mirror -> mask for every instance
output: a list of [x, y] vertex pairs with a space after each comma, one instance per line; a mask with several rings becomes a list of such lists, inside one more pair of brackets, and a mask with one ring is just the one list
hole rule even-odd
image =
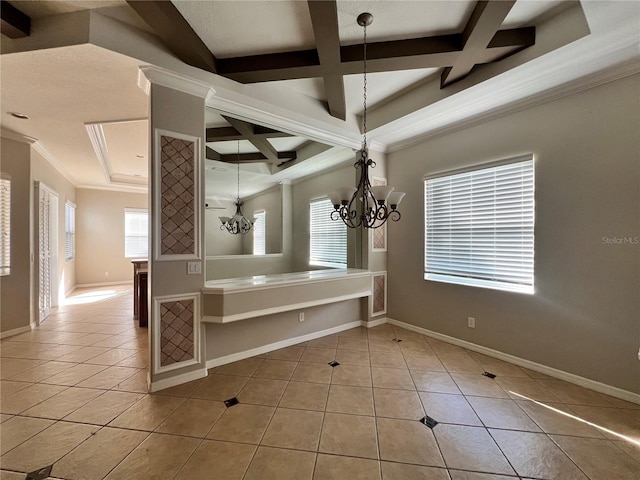
[[283, 218], [283, 208], [289, 205], [288, 216], [291, 217], [291, 182], [301, 178], [324, 174], [329, 169], [353, 159], [353, 150], [346, 147], [337, 147], [317, 142], [304, 137], [233, 116], [209, 107], [205, 110], [207, 131], [205, 170], [205, 251], [207, 257], [249, 256], [254, 255], [254, 245], [262, 236], [262, 230], [254, 228], [244, 235], [235, 235], [221, 229], [220, 217], [232, 217], [236, 212], [236, 203], [239, 191], [242, 214], [251, 219], [262, 213], [264, 220], [264, 255], [283, 254], [286, 235], [291, 236], [291, 230], [306, 226], [296, 226]]

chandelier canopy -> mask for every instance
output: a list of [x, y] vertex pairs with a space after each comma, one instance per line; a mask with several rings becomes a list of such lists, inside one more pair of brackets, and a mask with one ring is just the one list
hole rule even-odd
[[341, 220], [350, 228], [377, 228], [385, 224], [389, 218], [396, 222], [402, 217], [397, 207], [406, 193], [401, 192], [394, 192], [394, 186], [372, 186], [369, 177], [369, 167], [374, 168], [377, 164], [369, 157], [367, 142], [367, 38], [366, 34], [367, 28], [373, 21], [373, 16], [369, 13], [363, 13], [358, 16], [357, 23], [364, 28], [364, 50], [363, 119], [363, 135], [362, 146], [356, 156], [357, 160], [354, 166], [360, 173], [357, 188], [342, 188], [328, 195], [334, 208], [330, 218], [335, 221]]
[[238, 141], [237, 153], [238, 157], [237, 169], [237, 200], [234, 204], [236, 207], [236, 211], [232, 218], [223, 216], [219, 217], [222, 224], [220, 227], [221, 231], [226, 229], [230, 234], [241, 234], [243, 235], [249, 232], [255, 223], [255, 218], [248, 218], [243, 215], [241, 207], [242, 207], [243, 203], [240, 199], [240, 155], [239, 151], [240, 147], [240, 141]]

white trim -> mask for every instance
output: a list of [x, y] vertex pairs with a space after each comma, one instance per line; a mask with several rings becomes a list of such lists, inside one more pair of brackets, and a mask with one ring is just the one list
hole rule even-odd
[[35, 324], [31, 325], [17, 328], [2, 332], [0, 332], [0, 339], [2, 339], [21, 334], [27, 332], [31, 331]]
[[[152, 209], [154, 218], [152, 229], [154, 241], [153, 257], [155, 261], [198, 260], [202, 259], [200, 235], [202, 231], [202, 219], [201, 210], [203, 206], [201, 181], [202, 159], [201, 151], [202, 145], [200, 137], [184, 134], [157, 128], [154, 131], [154, 145], [153, 158], [157, 166], [154, 170], [153, 178], [154, 192], [154, 204]], [[194, 183], [193, 213], [194, 217], [194, 252], [189, 254], [161, 254], [161, 200], [161, 140], [162, 136], [194, 142], [194, 155], [193, 159]]]
[[148, 118], [138, 119], [99, 122], [93, 123], [85, 123], [84, 125], [101, 168], [107, 185], [117, 185], [130, 186], [147, 189], [148, 179], [144, 177], [137, 177], [133, 175], [122, 174], [114, 172], [111, 164], [108, 146], [104, 132], [103, 125], [119, 123], [125, 123], [148, 122]]
[[386, 317], [382, 317], [377, 319], [368, 321], [363, 321], [361, 325], [367, 328], [371, 328], [379, 326], [384, 324], [388, 322]]
[[79, 184], [75, 186], [78, 189], [101, 190], [108, 191], [127, 192], [131, 193], [148, 194], [148, 186], [141, 187], [135, 186], [126, 186], [110, 184], [111, 185], [99, 185]]
[[559, 379], [611, 396], [633, 403], [640, 404], [640, 394], [635, 393], [561, 370], [486, 347], [410, 324], [389, 318], [387, 318], [387, 323], [394, 325], [440, 340], [495, 358], [550, 376]]
[[252, 357], [297, 344], [303, 342], [312, 340], [343, 331], [362, 326], [365, 322], [358, 320], [352, 322], [296, 337], [294, 337], [240, 352], [212, 359], [206, 360], [206, 367], [207, 369]]
[[[200, 336], [201, 312], [200, 300], [201, 296], [198, 292], [164, 296], [157, 296], [153, 298], [153, 310], [151, 330], [153, 332], [152, 337], [152, 356], [151, 361], [153, 374], [155, 375], [194, 365], [201, 364]], [[171, 302], [183, 300], [193, 300], [194, 304], [193, 320], [194, 340], [194, 355], [192, 359], [174, 363], [166, 366], [161, 366], [161, 317], [160, 319], [161, 304]]]
[[138, 77], [138, 86], [149, 96], [152, 83], [206, 99], [215, 94], [215, 90], [209, 84], [181, 75], [169, 70], [149, 65], [139, 66]]
[[121, 281], [101, 282], [81, 284], [76, 284], [67, 294], [67, 295], [77, 289], [82, 288], [96, 287], [109, 286], [129, 284], [133, 284], [133, 280], [123, 280]]
[[247, 259], [252, 259], [275, 258], [282, 258], [284, 253], [275, 253], [273, 254], [256, 255], [250, 254], [240, 254], [218, 255], [206, 256], [205, 261], [223, 260], [234, 259], [232, 260]]
[[165, 379], [159, 380], [151, 383], [149, 373], [147, 377], [148, 392], [151, 393], [157, 392], [168, 388], [176, 386], [205, 377], [209, 374], [208, 373], [206, 368], [173, 376]]
[[283, 305], [269, 308], [254, 310], [233, 315], [215, 316], [206, 315], [202, 317], [202, 321], [208, 323], [227, 323], [284, 312], [339, 302], [359, 298], [371, 296], [371, 291], [362, 291], [346, 295], [340, 296], [334, 296], [321, 299], [304, 302]]

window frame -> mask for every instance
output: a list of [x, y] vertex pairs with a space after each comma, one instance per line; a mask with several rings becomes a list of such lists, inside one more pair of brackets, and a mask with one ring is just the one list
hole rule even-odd
[[[333, 205], [328, 197], [325, 196], [313, 199], [309, 203], [309, 266], [318, 266], [342, 269], [346, 269], [348, 261], [348, 246], [347, 227], [341, 220], [335, 221], [330, 218], [330, 214], [334, 209]], [[314, 227], [313, 223], [314, 219], [314, 205], [323, 204], [322, 208], [317, 210], [317, 214], [322, 216], [318, 218], [325, 219], [322, 225], [326, 227], [335, 225], [335, 229], [340, 231], [339, 236], [344, 238], [344, 253], [333, 251], [334, 258], [337, 254], [344, 257], [344, 262], [335, 262], [330, 260], [328, 255], [314, 258]]]
[[[124, 210], [124, 258], [149, 258], [149, 214], [148, 209], [136, 208], [132, 208], [126, 207]], [[128, 230], [127, 227], [127, 214], [145, 214], [147, 219], [147, 227], [145, 236], [141, 235], [127, 235]], [[147, 251], [146, 254], [137, 252], [139, 251], [129, 252], [128, 249], [129, 246], [128, 241], [129, 237], [146, 238]]]
[[[255, 220], [253, 228], [253, 255], [263, 256], [266, 255], [266, 211], [264, 210], [254, 211], [254, 216]], [[257, 240], [262, 239], [262, 245], [257, 245]], [[257, 252], [258, 248], [256, 247], [262, 247], [261, 252]], [[256, 234], [261, 230], [261, 236]], [[263, 220], [259, 223], [260, 218]]]
[[[442, 172], [424, 177], [424, 280], [530, 294], [535, 293], [535, 160], [532, 153], [494, 162], [481, 164], [468, 168]], [[434, 201], [435, 194], [441, 195]], [[512, 216], [519, 211], [519, 217]]]
[[76, 224], [75, 220], [77, 204], [67, 199], [65, 202], [65, 261], [68, 262], [76, 259], [76, 242], [75, 240]]

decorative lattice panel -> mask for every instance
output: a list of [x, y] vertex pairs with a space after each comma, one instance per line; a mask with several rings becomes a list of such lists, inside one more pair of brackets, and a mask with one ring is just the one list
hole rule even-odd
[[195, 192], [195, 142], [166, 136], [161, 136], [160, 146], [161, 152], [161, 183], [160, 187], [161, 195], [161, 234], [160, 255], [196, 254], [194, 198]]
[[[374, 250], [386, 250], [386, 223], [384, 226], [375, 228], [373, 230], [372, 246]], [[372, 186], [382, 186], [387, 185], [387, 180], [383, 178], [372, 177]]]
[[194, 359], [194, 311], [195, 303], [193, 299], [185, 300], [160, 303], [161, 358], [160, 365], [165, 366], [175, 363]]
[[386, 310], [386, 274], [382, 274], [378, 275], [373, 275], [373, 314], [384, 313]]

